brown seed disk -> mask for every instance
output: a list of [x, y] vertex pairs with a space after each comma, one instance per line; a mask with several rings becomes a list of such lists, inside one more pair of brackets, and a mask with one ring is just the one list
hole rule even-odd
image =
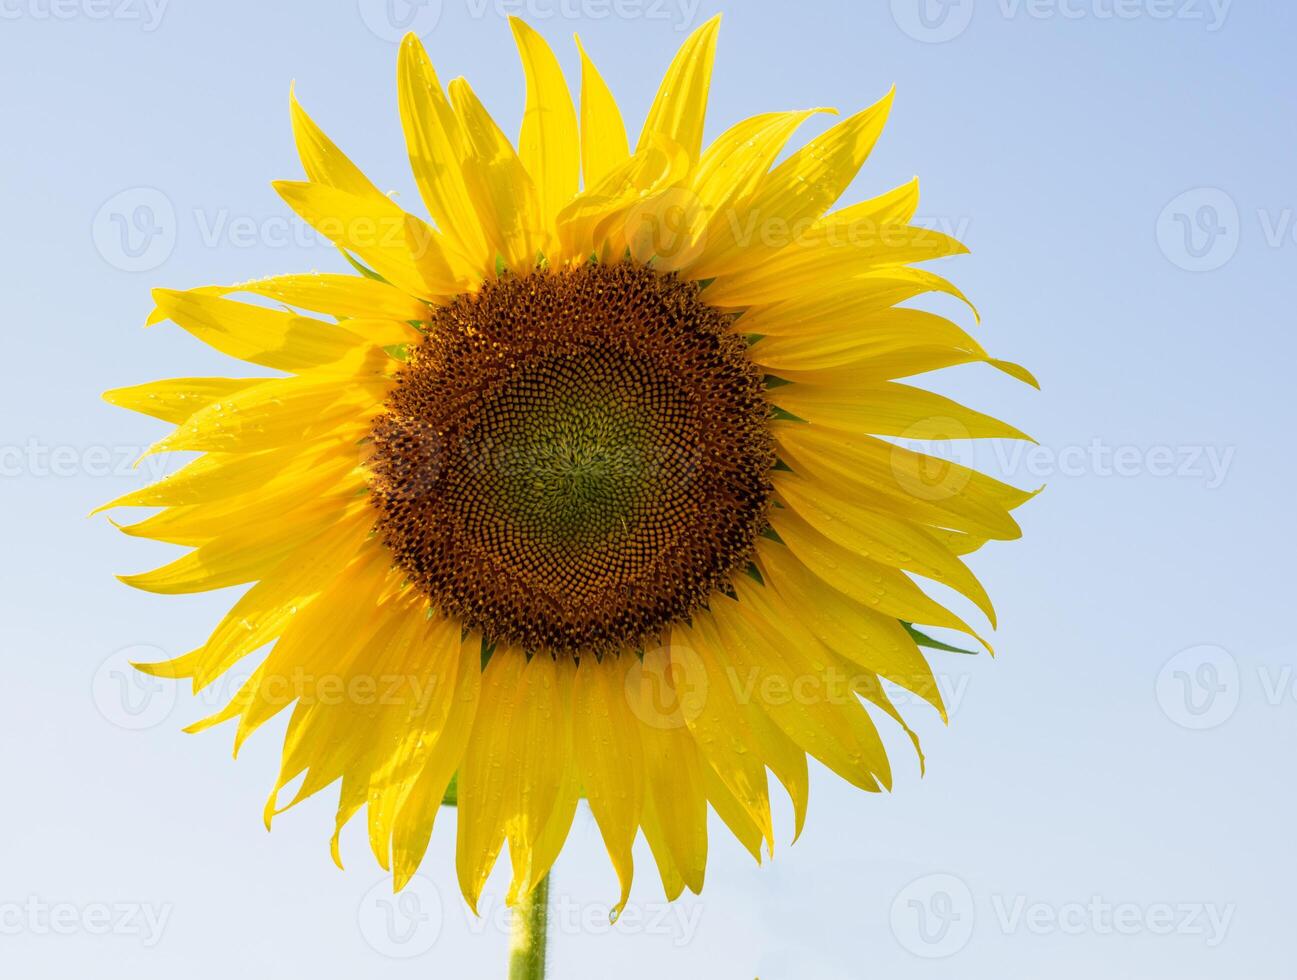
[[695, 610], [749, 560], [756, 538], [765, 527], [774, 454], [762, 376], [747, 358], [745, 341], [728, 330], [732, 317], [702, 303], [698, 286], [638, 265], [591, 265], [497, 279], [435, 312], [426, 339], [415, 348], [373, 430], [372, 491], [382, 537], [411, 582], [442, 609], [493, 640], [556, 653], [603, 652], [632, 647]]

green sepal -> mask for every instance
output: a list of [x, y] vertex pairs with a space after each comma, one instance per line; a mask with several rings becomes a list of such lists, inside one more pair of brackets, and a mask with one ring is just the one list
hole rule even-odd
[[901, 620], [901, 624], [918, 646], [953, 653], [976, 656], [978, 651], [955, 647], [938, 640], [916, 629], [911, 623]]
[[443, 797], [442, 805], [445, 806], [457, 807], [458, 794], [457, 789], [457, 785], [458, 773], [452, 774], [452, 776], [449, 784]]
[[366, 278], [384, 283], [390, 285], [389, 281], [375, 271], [366, 266], [353, 256], [347, 249], [338, 248], [348, 263], [359, 273]]

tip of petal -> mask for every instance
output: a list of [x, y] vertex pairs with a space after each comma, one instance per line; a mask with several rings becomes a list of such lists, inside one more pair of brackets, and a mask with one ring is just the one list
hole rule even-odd
[[1014, 362], [997, 359], [989, 359], [987, 363], [1016, 379], [1025, 383], [1040, 391], [1040, 384], [1033, 374], [1026, 368]]
[[330, 838], [330, 851], [331, 857], [336, 866], [341, 870], [345, 870], [340, 853], [340, 839], [341, 827], [338, 827]]

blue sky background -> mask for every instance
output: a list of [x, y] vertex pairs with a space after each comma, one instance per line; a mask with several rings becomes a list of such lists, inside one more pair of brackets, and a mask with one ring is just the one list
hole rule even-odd
[[[725, 10], [708, 134], [759, 111], [829, 104], [853, 110], [899, 85], [890, 127], [848, 198], [854, 201], [920, 174], [925, 221], [963, 236], [973, 253], [946, 267], [984, 313], [976, 334], [992, 352], [1030, 365], [1044, 385], [1038, 394], [982, 367], [956, 370], [930, 382], [1034, 433], [1038, 449], [981, 445], [971, 458], [1044, 494], [1021, 511], [1025, 540], [990, 547], [972, 561], [998, 602], [997, 660], [948, 656], [936, 661], [953, 712], [949, 729], [920, 704], [908, 711], [925, 740], [929, 771], [922, 781], [896, 739], [897, 788], [889, 798], [862, 795], [817, 770], [805, 835], [762, 869], [716, 832], [704, 895], [666, 908], [645, 849], [627, 918], [607, 926], [615, 884], [589, 813], [581, 812], [554, 879], [559, 903], [552, 976], [729, 978], [1282, 977], [1291, 973], [1294, 788], [1287, 757], [1297, 725], [1297, 643], [1290, 639], [1292, 514], [1297, 131], [1292, 59], [1297, 8], [1258, 0], [930, 0], [700, 3], [650, 0], [445, 0], [409, 10], [396, 0], [395, 17], [413, 16], [444, 79], [465, 73], [506, 130], [517, 132], [522, 78], [503, 12], [523, 12], [555, 45], [574, 82], [578, 30], [636, 127], [683, 32]], [[276, 733], [261, 733], [232, 764], [228, 730], [186, 737], [178, 729], [213, 708], [169, 687], [123, 687], [122, 662], [196, 646], [229, 602], [225, 595], [169, 600], [127, 590], [111, 576], [162, 563], [170, 549], [122, 537], [88, 510], [145, 479], [121, 465], [162, 430], [98, 400], [104, 388], [182, 374], [220, 373], [229, 365], [173, 327], [143, 331], [151, 285], [188, 286], [339, 265], [332, 250], [288, 220], [268, 181], [299, 176], [286, 115], [289, 80], [314, 116], [382, 185], [414, 203], [394, 99], [397, 26], [382, 3], [0, 0], [0, 249], [5, 317], [0, 419], [5, 586], [0, 592], [5, 804], [0, 821], [0, 970], [18, 977], [503, 976], [506, 947], [502, 876], [492, 878], [484, 921], [469, 917], [453, 884], [453, 813], [440, 824], [412, 898], [390, 907], [358, 824], [344, 835], [345, 873], [327, 859], [333, 800], [325, 793], [263, 830], [259, 813], [279, 755]]]

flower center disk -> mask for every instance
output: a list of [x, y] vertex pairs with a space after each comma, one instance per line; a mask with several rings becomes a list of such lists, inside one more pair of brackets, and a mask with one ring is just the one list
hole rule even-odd
[[774, 451], [762, 376], [748, 360], [744, 339], [727, 331], [732, 317], [703, 303], [697, 286], [637, 265], [591, 265], [500, 278], [434, 312], [426, 339], [415, 348], [373, 430], [372, 497], [379, 512], [379, 532], [410, 581], [446, 612], [494, 640], [550, 652], [611, 651], [633, 647], [691, 613], [748, 561], [756, 539], [765, 527]]

